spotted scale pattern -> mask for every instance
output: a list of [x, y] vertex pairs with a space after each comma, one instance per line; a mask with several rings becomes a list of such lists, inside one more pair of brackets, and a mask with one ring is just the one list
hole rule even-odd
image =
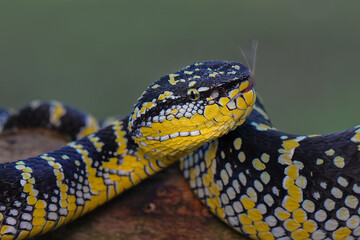
[[194, 154], [183, 159], [181, 164], [184, 174], [195, 193], [213, 213], [237, 231], [254, 239], [360, 239], [360, 234], [360, 174], [358, 166], [360, 138], [360, 126], [340, 132], [320, 136], [318, 135], [303, 136], [287, 134], [277, 130], [273, 127], [261, 103], [257, 100], [253, 111], [244, 124], [228, 134], [196, 150]]
[[[241, 124], [249, 114], [255, 101], [255, 95], [247, 67], [239, 63], [219, 61], [194, 63], [180, 71], [161, 78], [148, 89], [139, 100], [130, 116], [111, 124], [107, 127], [89, 135], [98, 126], [92, 118], [55, 101], [49, 103], [35, 102], [17, 112], [4, 123], [4, 130], [41, 127], [59, 131], [68, 135], [73, 139], [87, 135], [79, 140], [72, 142], [60, 149], [39, 156], [0, 165], [0, 206], [0, 239], [25, 239], [52, 230], [86, 213], [176, 161], [178, 156], [184, 156], [199, 146], [226, 133]], [[176, 98], [177, 113], [171, 112]], [[163, 88], [169, 84], [173, 86], [179, 83], [175, 89]], [[192, 68], [197, 74], [189, 73]], [[148, 146], [154, 144], [150, 151]], [[184, 79], [176, 78], [185, 75]], [[153, 116], [158, 116], [158, 122]], [[166, 116], [166, 121], [161, 119]]]

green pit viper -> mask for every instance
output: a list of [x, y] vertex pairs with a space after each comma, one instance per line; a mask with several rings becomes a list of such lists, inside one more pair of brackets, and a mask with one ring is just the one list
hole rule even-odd
[[139, 98], [130, 115], [100, 130], [94, 118], [58, 102], [34, 102], [12, 114], [0, 110], [0, 123], [3, 131], [24, 128], [43, 127], [59, 131], [76, 140], [57, 150], [27, 159], [0, 164], [0, 239], [22, 239], [36, 236], [59, 227], [83, 215], [180, 159], [180, 166], [186, 179], [198, 198], [208, 207], [210, 211], [236, 231], [253, 239], [359, 239], [360, 233], [359, 199], [360, 195], [360, 126], [332, 134], [303, 136], [284, 133], [273, 127], [261, 102], [256, 98], [253, 86], [253, 77], [246, 66], [235, 62], [207, 61], [193, 64], [157, 80]]

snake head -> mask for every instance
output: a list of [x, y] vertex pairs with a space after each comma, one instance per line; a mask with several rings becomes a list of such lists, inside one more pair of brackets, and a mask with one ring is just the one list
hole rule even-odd
[[128, 129], [134, 140], [146, 153], [154, 156], [159, 159], [177, 159], [188, 154], [205, 143], [221, 136], [241, 125], [249, 114], [255, 101], [255, 93], [252, 87], [253, 85], [248, 68], [242, 64], [234, 62], [216, 61], [207, 61], [195, 63], [184, 68], [179, 71], [162, 77], [155, 82], [144, 92], [135, 105], [129, 119]]

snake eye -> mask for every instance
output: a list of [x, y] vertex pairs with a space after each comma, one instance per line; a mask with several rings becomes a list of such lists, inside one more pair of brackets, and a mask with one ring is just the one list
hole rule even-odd
[[189, 99], [194, 101], [200, 98], [200, 94], [198, 90], [196, 89], [190, 89], [187, 91], [187, 95]]

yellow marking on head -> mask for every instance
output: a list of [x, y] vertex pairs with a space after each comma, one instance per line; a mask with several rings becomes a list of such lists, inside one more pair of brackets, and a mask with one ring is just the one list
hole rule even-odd
[[177, 82], [179, 82], [179, 80], [175, 80], [175, 77], [180, 76], [177, 74], [169, 74], [168, 77], [169, 75], [169, 80], [168, 80], [171, 85], [176, 85]]
[[[160, 100], [160, 101], [168, 98], [173, 95], [173, 93], [168, 91], [163, 92], [165, 93], [159, 95], [158, 100]], [[135, 116], [135, 111], [134, 114]]]
[[215, 77], [220, 74], [216, 72], [212, 72], [214, 73], [209, 74], [209, 77]]
[[193, 87], [195, 85], [196, 81], [191, 81], [188, 85], [189, 87]]
[[224, 106], [231, 100], [227, 97], [221, 97], [219, 100], [219, 104], [222, 106]]
[[297, 140], [292, 139], [290, 140], [283, 141], [283, 144], [282, 145], [285, 150], [288, 150], [293, 149], [301, 145], [296, 141]]

